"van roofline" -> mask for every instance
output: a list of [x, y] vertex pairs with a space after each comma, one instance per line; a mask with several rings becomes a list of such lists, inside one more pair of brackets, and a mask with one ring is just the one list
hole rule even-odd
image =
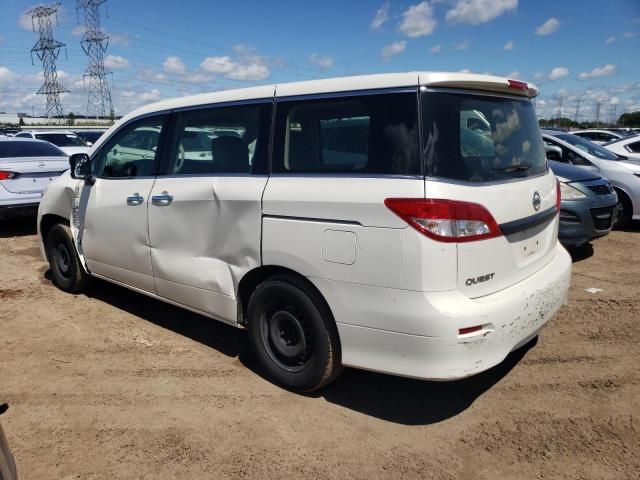
[[[438, 72], [415, 72], [374, 74], [330, 78], [217, 91], [160, 101], [139, 108], [124, 116], [119, 123], [128, 121], [132, 118], [152, 113], [200, 105], [257, 100], [261, 99], [272, 98], [276, 95], [280, 97], [288, 97], [318, 94], [375, 90], [422, 86], [426, 87], [455, 88], [503, 93], [531, 98], [538, 94], [537, 86], [526, 82], [526, 89], [517, 89], [510, 85], [510, 78], [496, 76], [468, 73]], [[518, 80], [516, 83], [525, 83]]]

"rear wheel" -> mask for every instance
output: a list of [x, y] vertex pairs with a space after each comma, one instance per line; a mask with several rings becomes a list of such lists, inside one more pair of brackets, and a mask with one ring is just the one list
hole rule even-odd
[[615, 189], [618, 196], [618, 205], [619, 211], [617, 221], [612, 228], [619, 229], [623, 228], [630, 223], [633, 213], [633, 207], [632, 203], [630, 199], [625, 193], [620, 190]]
[[293, 276], [277, 276], [267, 280], [258, 286], [250, 299], [247, 312], [249, 337], [255, 353], [261, 366], [275, 382], [291, 390], [302, 392], [311, 391], [322, 387], [337, 377], [341, 370], [339, 338], [334, 321], [327, 307], [317, 293]]
[[47, 254], [49, 261], [52, 278], [55, 285], [62, 290], [71, 293], [77, 293], [86, 289], [89, 283], [90, 278], [84, 270], [77, 255], [73, 241], [71, 232], [68, 226], [61, 224], [56, 224], [49, 232], [47, 236]]

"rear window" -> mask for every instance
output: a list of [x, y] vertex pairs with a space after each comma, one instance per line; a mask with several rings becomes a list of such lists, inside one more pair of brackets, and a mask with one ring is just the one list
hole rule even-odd
[[57, 156], [62, 157], [66, 157], [67, 155], [55, 146], [45, 142], [27, 141], [2, 141], [0, 144], [0, 158], [33, 157]]
[[60, 147], [77, 146], [86, 146], [86, 143], [84, 141], [74, 134], [56, 133], [49, 134], [36, 134], [36, 139], [44, 140], [52, 143]]
[[467, 182], [487, 182], [502, 181], [539, 175], [547, 171], [546, 157], [534, 108], [530, 101], [525, 100], [458, 93], [428, 92], [422, 96], [424, 140], [424, 153], [425, 175]]

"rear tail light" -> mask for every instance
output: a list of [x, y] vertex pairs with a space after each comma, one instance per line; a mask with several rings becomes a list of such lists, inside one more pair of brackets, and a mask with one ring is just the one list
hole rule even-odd
[[18, 173], [10, 171], [6, 171], [0, 170], [0, 181], [3, 180], [8, 180], [16, 178], [18, 175]]
[[443, 242], [468, 242], [502, 236], [499, 226], [486, 208], [481, 205], [468, 202], [439, 199], [424, 199], [390, 198], [384, 202], [387, 207], [416, 230], [435, 240]]
[[560, 183], [558, 179], [556, 179], [556, 211], [559, 212], [561, 207], [561, 187]]
[[520, 81], [511, 79], [508, 79], [508, 84], [509, 88], [518, 90], [527, 91], [529, 87], [528, 86], [527, 82]]

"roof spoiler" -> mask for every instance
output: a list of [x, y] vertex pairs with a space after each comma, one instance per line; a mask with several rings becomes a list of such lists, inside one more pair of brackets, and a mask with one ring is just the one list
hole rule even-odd
[[425, 82], [425, 86], [430, 87], [436, 87], [462, 89], [495, 92], [522, 96], [530, 98], [536, 97], [539, 93], [538, 89], [534, 84], [523, 81], [498, 77], [482, 75], [469, 74], [464, 76], [465, 78], [452, 79], [443, 77], [442, 79], [436, 78], [430, 78]]

